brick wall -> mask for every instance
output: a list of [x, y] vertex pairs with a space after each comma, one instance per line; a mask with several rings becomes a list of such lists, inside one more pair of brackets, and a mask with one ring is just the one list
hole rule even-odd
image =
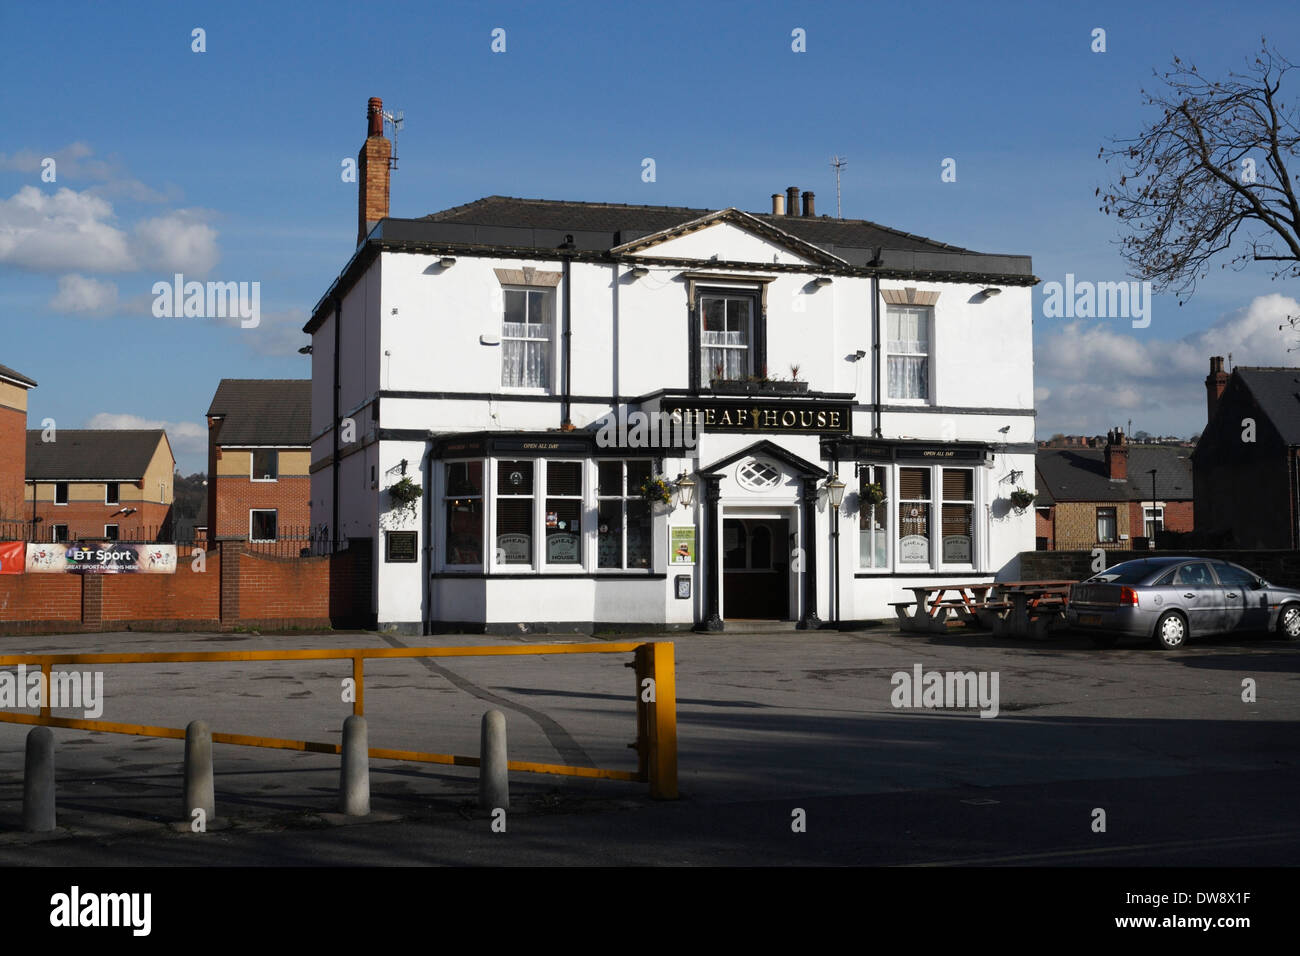
[[354, 542], [350, 549], [327, 557], [277, 558], [249, 552], [238, 542], [227, 542], [206, 553], [205, 571], [195, 571], [191, 557], [183, 554], [174, 575], [144, 574], [38, 574], [0, 575], [0, 634], [50, 633], [126, 630], [229, 630], [236, 627], [286, 628], [291, 627], [316, 628], [370, 626], [373, 622], [370, 610], [371, 551], [368, 541]]
[[[1170, 501], [1165, 503], [1163, 527], [1165, 531], [1182, 532], [1191, 532], [1194, 528], [1194, 502], [1189, 501]], [[1131, 502], [1130, 507], [1130, 525], [1133, 529], [1134, 536], [1145, 536], [1145, 524], [1144, 507], [1141, 502]]]
[[[72, 501], [65, 505], [56, 505], [50, 502], [37, 501], [35, 512], [40, 519], [36, 536], [42, 541], [52, 541], [51, 527], [56, 524], [68, 525], [69, 539], [103, 539], [105, 525], [118, 524], [120, 540], [145, 540], [168, 526], [171, 516], [171, 505], [154, 502], [126, 502], [116, 505], [106, 505], [102, 502]], [[112, 515], [122, 507], [135, 507], [137, 512], [129, 515]]]
[[304, 534], [311, 526], [310, 501], [310, 477], [282, 477], [273, 482], [255, 482], [243, 477], [218, 476], [210, 479], [214, 487], [211, 500], [215, 502], [215, 511], [209, 511], [209, 531], [217, 539], [234, 539], [247, 538], [249, 531], [249, 510], [254, 509], [277, 509], [277, 526], [281, 533]]
[[[1253, 571], [1272, 583], [1286, 587], [1300, 587], [1300, 551], [1264, 550], [1194, 550], [1170, 552], [1128, 551], [1110, 550], [1105, 553], [1105, 566], [1108, 567], [1130, 559], [1171, 554], [1215, 558], [1238, 564]], [[1021, 553], [1021, 577], [1026, 580], [1047, 580], [1060, 579], [1081, 580], [1095, 573], [1092, 569], [1093, 557], [1090, 551], [1036, 551]]]
[[28, 517], [24, 503], [25, 459], [26, 447], [26, 413], [0, 404], [0, 521], [24, 520]]

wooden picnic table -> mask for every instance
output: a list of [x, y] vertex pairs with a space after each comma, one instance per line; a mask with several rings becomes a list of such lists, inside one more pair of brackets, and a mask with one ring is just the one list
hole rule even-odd
[[1063, 614], [1070, 587], [1074, 582], [1066, 580], [999, 582], [999, 609], [1006, 611], [990, 621], [994, 634], [1022, 638], [1044, 639], [1065, 622]]
[[932, 585], [919, 585], [908, 588], [915, 596], [914, 602], [893, 602], [900, 624], [900, 630], [931, 633], [946, 631], [950, 616], [955, 615], [958, 620], [971, 627], [980, 623], [978, 612], [986, 602], [989, 591], [995, 587], [995, 582], [975, 582]]

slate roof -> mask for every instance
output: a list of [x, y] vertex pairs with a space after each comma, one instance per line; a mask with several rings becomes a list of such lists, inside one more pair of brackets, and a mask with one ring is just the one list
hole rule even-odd
[[42, 441], [42, 429], [27, 430], [26, 479], [40, 481], [84, 479], [102, 481], [138, 481], [142, 479], [160, 441], [167, 443], [165, 431], [161, 429], [140, 429], [73, 430], [60, 428], [51, 442]]
[[9, 379], [30, 387], [34, 387], [38, 384], [33, 380], [10, 368], [4, 365], [0, 364], [0, 378], [4, 378]]
[[311, 419], [311, 380], [253, 379], [222, 379], [207, 412], [207, 416], [223, 416], [216, 444], [225, 447], [272, 446], [281, 447], [306, 447], [310, 445]]
[[1044, 505], [1061, 501], [1150, 501], [1152, 490], [1150, 469], [1157, 468], [1155, 491], [1157, 500], [1192, 500], [1193, 484], [1189, 454], [1191, 449], [1175, 446], [1129, 445], [1127, 472], [1129, 478], [1123, 482], [1111, 482], [1107, 473], [1103, 449], [1077, 448], [1043, 448], [1036, 451], [1038, 504]]
[[1238, 366], [1233, 371], [1253, 396], [1261, 409], [1280, 434], [1286, 445], [1300, 445], [1300, 368], [1264, 367], [1246, 367]]
[[[515, 198], [495, 195], [422, 217], [426, 221], [467, 223], [490, 226], [509, 226], [539, 229], [647, 234], [671, 228], [718, 211], [713, 209]], [[863, 220], [837, 219], [827, 216], [807, 217], [791, 215], [774, 216], [769, 213], [749, 214], [830, 252], [833, 245], [872, 248], [879, 246], [894, 250], [969, 253], [968, 250]]]

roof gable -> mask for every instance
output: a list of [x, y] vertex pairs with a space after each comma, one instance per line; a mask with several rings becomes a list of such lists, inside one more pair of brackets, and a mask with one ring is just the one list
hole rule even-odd
[[311, 439], [311, 380], [247, 379], [222, 379], [207, 412], [208, 416], [222, 419], [215, 443], [223, 447], [256, 446], [279, 447], [308, 447]]
[[719, 258], [726, 261], [741, 262], [841, 266], [847, 265], [845, 260], [758, 218], [734, 208], [728, 208], [669, 227], [611, 248], [611, 252], [617, 254], [636, 254], [691, 259]]
[[1300, 368], [1237, 367], [1233, 373], [1253, 397], [1260, 410], [1268, 419], [1286, 445], [1300, 445]]

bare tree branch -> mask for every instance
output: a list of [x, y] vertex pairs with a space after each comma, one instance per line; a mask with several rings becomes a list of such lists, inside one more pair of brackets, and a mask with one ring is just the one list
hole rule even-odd
[[[1272, 278], [1300, 278], [1300, 206], [1293, 169], [1300, 169], [1300, 127], [1294, 107], [1290, 111], [1278, 97], [1284, 78], [1295, 66], [1263, 40], [1260, 53], [1246, 74], [1230, 73], [1224, 81], [1207, 80], [1191, 65], [1174, 58], [1172, 70], [1157, 76], [1164, 88], [1154, 93], [1142, 92], [1146, 105], [1156, 108], [1160, 116], [1132, 139], [1114, 139], [1098, 153], [1108, 163], [1116, 159], [1117, 178], [1103, 190], [1097, 189], [1103, 213], [1116, 215], [1122, 225], [1121, 249], [1135, 276], [1152, 281], [1158, 291], [1174, 291], [1182, 302], [1191, 296], [1215, 257], [1239, 249], [1222, 267], [1244, 268], [1252, 262], [1277, 262]], [[1255, 228], [1238, 234], [1248, 224]]]

